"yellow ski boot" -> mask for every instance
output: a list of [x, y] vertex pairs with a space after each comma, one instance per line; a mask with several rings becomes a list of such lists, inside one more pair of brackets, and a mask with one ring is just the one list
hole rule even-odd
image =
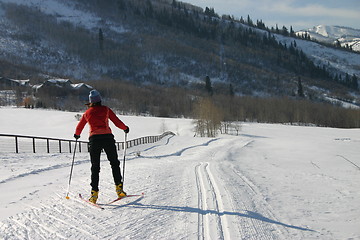
[[121, 184], [116, 185], [116, 192], [118, 196], [118, 198], [122, 198], [126, 196], [127, 196], [126, 192], [123, 191], [123, 183], [119, 183]]
[[99, 191], [96, 191], [92, 190], [91, 192], [91, 196], [89, 200], [91, 202], [95, 204], [96, 204], [97, 198], [98, 200], [98, 195]]

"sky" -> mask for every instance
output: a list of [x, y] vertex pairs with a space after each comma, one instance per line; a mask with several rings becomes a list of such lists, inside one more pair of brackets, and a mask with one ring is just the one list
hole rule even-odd
[[203, 8], [207, 7], [214, 8], [216, 13], [220, 15], [225, 14], [231, 15], [237, 18], [243, 17], [245, 20], [249, 14], [249, 17], [255, 22], [260, 19], [269, 27], [275, 27], [276, 23], [280, 27], [285, 26], [289, 29], [291, 25], [295, 31], [304, 30], [320, 25], [332, 25], [349, 27], [357, 29], [360, 29], [360, 0], [181, 0], [182, 2], [186, 2]]

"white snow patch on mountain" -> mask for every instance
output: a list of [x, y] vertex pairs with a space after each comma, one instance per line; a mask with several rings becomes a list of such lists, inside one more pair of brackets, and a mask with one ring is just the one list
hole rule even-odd
[[314, 27], [310, 29], [297, 32], [298, 35], [301, 35], [305, 33], [309, 33], [311, 38], [323, 43], [335, 44], [338, 40], [342, 47], [350, 46], [355, 51], [360, 51], [360, 30], [347, 27], [322, 25]]
[[275, 34], [276, 39], [284, 44], [288, 46], [296, 41], [297, 48], [301, 49], [306, 55], [313, 59], [316, 64], [322, 66], [324, 65], [327, 68], [331, 67], [340, 73], [344, 74], [347, 73], [350, 75], [356, 74], [354, 75], [360, 76], [360, 54], [358, 53], [350, 52], [327, 47], [315, 42], [300, 39], [296, 39]]

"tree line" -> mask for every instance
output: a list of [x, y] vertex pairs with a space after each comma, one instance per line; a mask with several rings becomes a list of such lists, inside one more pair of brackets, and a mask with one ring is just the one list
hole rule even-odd
[[[300, 88], [296, 97], [266, 97], [238, 96], [231, 94], [231, 85], [227, 94], [218, 93], [209, 79], [205, 77], [202, 86], [191, 90], [175, 86], [169, 87], [154, 85], [145, 86], [122, 80], [104, 79], [100, 81], [90, 81], [89, 84], [99, 91], [103, 98], [103, 104], [110, 106], [119, 114], [145, 115], [152, 116], [178, 118], [189, 118], [196, 119], [196, 131], [201, 136], [215, 136], [221, 128], [225, 133], [230, 122], [246, 122], [279, 123], [302, 125], [313, 125], [325, 127], [348, 128], [360, 128], [360, 110], [344, 108], [340, 105], [336, 105], [325, 102], [313, 102], [301, 97]], [[27, 104], [31, 99], [31, 105], [38, 108], [50, 108], [71, 111], [82, 111], [86, 109], [87, 99], [80, 95], [68, 94], [54, 96], [52, 92], [37, 94], [30, 99], [31, 93], [21, 87], [17, 89], [13, 87], [12, 91], [16, 92], [19, 106], [23, 97], [23, 104]], [[2, 102], [6, 105], [10, 103]]]
[[282, 123], [302, 125], [313, 125], [326, 127], [347, 128], [360, 128], [360, 109], [348, 109], [338, 105], [334, 105], [326, 102], [312, 102], [306, 99], [298, 97], [274, 97], [266, 98], [247, 96], [241, 96], [218, 94], [210, 94], [204, 79], [203, 89], [187, 90], [177, 87], [173, 87], [149, 86], [145, 88], [141, 86], [137, 86], [127, 82], [109, 81], [105, 83], [97, 81], [91, 82], [92, 86], [100, 91], [105, 99], [104, 103], [110, 105], [120, 113], [128, 113], [140, 115], [150, 115], [162, 117], [182, 117], [198, 119], [208, 118], [215, 119], [213, 125], [209, 127], [211, 133], [219, 127], [218, 123], [235, 121], [270, 123]]

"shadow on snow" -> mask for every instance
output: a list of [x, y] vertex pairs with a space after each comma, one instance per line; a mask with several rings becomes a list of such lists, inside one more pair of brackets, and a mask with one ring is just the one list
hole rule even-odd
[[258, 213], [246, 210], [244, 213], [236, 212], [231, 212], [227, 211], [221, 212], [214, 210], [203, 210], [198, 208], [188, 207], [169, 206], [165, 206], [150, 204], [144, 204], [140, 203], [141, 198], [127, 204], [115, 207], [116, 208], [120, 208], [127, 207], [143, 209], [151, 209], [169, 211], [179, 212], [196, 213], [203, 215], [212, 214], [220, 216], [226, 215], [231, 216], [235, 216], [248, 218], [257, 220], [268, 223], [275, 224], [285, 227], [303, 231], [307, 231], [316, 232], [316, 231], [311, 229], [292, 225], [286, 224], [266, 217]]

